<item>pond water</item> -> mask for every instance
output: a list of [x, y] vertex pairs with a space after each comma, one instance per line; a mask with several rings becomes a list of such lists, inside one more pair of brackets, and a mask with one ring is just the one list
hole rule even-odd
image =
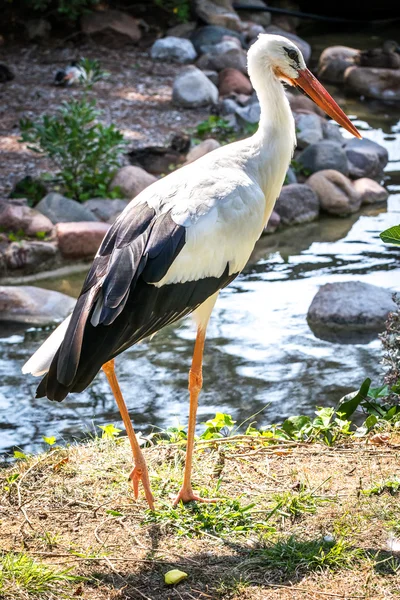
[[[389, 152], [390, 161], [386, 170], [387, 184], [391, 194], [387, 205], [372, 207], [347, 219], [324, 218], [317, 222], [293, 228], [261, 239], [245, 272], [220, 295], [208, 331], [204, 371], [204, 389], [200, 398], [198, 422], [202, 422], [217, 411], [229, 412], [239, 422], [266, 407], [256, 419], [259, 425], [279, 421], [292, 414], [312, 414], [316, 405], [333, 405], [346, 393], [356, 388], [368, 375], [378, 384], [382, 373], [380, 341], [376, 339], [367, 344], [338, 344], [317, 339], [309, 329], [306, 319], [307, 310], [318, 288], [324, 283], [355, 279], [400, 291], [399, 250], [381, 243], [379, 236], [380, 231], [400, 222], [400, 115], [395, 109], [375, 102], [362, 103], [343, 98], [339, 92], [336, 96], [366, 137], [385, 145]], [[55, 435], [58, 441], [76, 439], [97, 431], [98, 425], [112, 423], [120, 425], [119, 413], [102, 373], [83, 394], [70, 396], [61, 404], [34, 398], [37, 379], [21, 376], [21, 367], [48, 333], [33, 329], [27, 331], [2, 328], [0, 332], [0, 450], [6, 457], [16, 447], [29, 451], [40, 450], [43, 436]], [[127, 351], [117, 359], [117, 372], [135, 427], [147, 432], [153, 428], [186, 423], [188, 407], [187, 378], [193, 346], [194, 330], [190, 319], [160, 332], [151, 342], [145, 342]], [[64, 279], [41, 281], [37, 284], [77, 296], [84, 275], [75, 275]]]

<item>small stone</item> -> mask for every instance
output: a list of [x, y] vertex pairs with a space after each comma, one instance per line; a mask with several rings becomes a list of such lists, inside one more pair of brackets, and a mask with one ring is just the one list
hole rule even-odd
[[308, 323], [315, 334], [323, 339], [341, 341], [356, 341], [353, 337], [357, 334], [365, 334], [365, 339], [359, 341], [368, 341], [385, 328], [385, 322], [389, 312], [396, 310], [396, 305], [392, 298], [392, 291], [359, 281], [345, 281], [326, 284], [321, 287], [311, 303], [307, 316]]
[[[254, 23], [262, 26], [263, 28], [269, 26], [271, 22], [271, 14], [266, 11], [260, 11], [242, 10], [242, 7], [240, 11], [240, 16], [242, 20], [246, 21], [250, 21]], [[240, 0], [240, 6], [243, 7], [250, 6], [251, 8], [255, 7], [266, 8], [267, 4], [262, 0]]]
[[88, 35], [92, 35], [110, 29], [127, 37], [130, 41], [135, 43], [139, 41], [141, 37], [141, 32], [137, 20], [132, 17], [128, 14], [118, 10], [102, 10], [100, 11], [95, 11], [84, 14], [81, 19], [81, 28], [82, 32]]
[[200, 158], [205, 155], [220, 147], [220, 143], [216, 140], [212, 138], [209, 138], [204, 140], [199, 144], [191, 149], [187, 155], [185, 164], [189, 164]]
[[192, 66], [177, 75], [174, 81], [173, 86], [172, 98], [174, 103], [180, 106], [188, 108], [194, 108], [218, 103], [218, 89], [206, 76], [202, 71]]
[[319, 201], [317, 196], [313, 190], [307, 185], [295, 183], [294, 184], [284, 185], [278, 198], [275, 205], [275, 211], [279, 214], [282, 224], [287, 225], [292, 225], [314, 221], [319, 216]]
[[231, 0], [194, 0], [194, 9], [197, 17], [202, 21], [210, 25], [228, 28], [237, 31], [241, 31], [242, 27], [241, 20], [233, 8]]
[[312, 173], [323, 170], [330, 169], [338, 171], [345, 175], [347, 175], [349, 171], [348, 162], [345, 150], [337, 143], [329, 140], [321, 140], [320, 142], [310, 145], [302, 151], [298, 158], [298, 162], [302, 165], [304, 169]]
[[218, 85], [219, 75], [217, 71], [213, 70], [203, 70], [203, 72], [214, 85], [218, 87]]
[[374, 180], [367, 178], [361, 178], [353, 182], [353, 187], [355, 191], [359, 196], [361, 200], [361, 205], [367, 205], [375, 203], [382, 202], [386, 201], [389, 195], [388, 191]]
[[295, 115], [296, 135], [298, 148], [303, 149], [312, 144], [319, 142], [323, 137], [323, 130], [322, 126], [323, 120], [316, 114], [304, 114], [300, 113]]
[[91, 211], [98, 220], [109, 223], [113, 223], [117, 217], [125, 208], [128, 204], [128, 200], [119, 199], [115, 199], [93, 198], [95, 199], [90, 199], [85, 202], [85, 208]]
[[155, 41], [150, 51], [151, 58], [154, 60], [160, 60], [186, 64], [194, 61], [197, 57], [197, 53], [192, 43], [187, 39], [169, 36]]
[[234, 68], [226, 68], [219, 73], [218, 86], [220, 95], [223, 96], [233, 93], [251, 95], [253, 90], [250, 80], [240, 71]]
[[345, 46], [332, 46], [324, 49], [320, 57], [318, 65], [318, 77], [325, 81], [333, 83], [344, 83], [344, 73], [349, 66], [354, 65], [354, 57], [358, 55], [359, 50]]
[[365, 138], [359, 139], [354, 139], [346, 140], [345, 146], [345, 150], [348, 160], [350, 178], [357, 179], [363, 177], [368, 177], [374, 179], [380, 179], [383, 174], [383, 170], [387, 164], [388, 160], [388, 153], [386, 148], [371, 140]]
[[60, 194], [55, 192], [51, 192], [44, 197], [36, 206], [36, 210], [46, 216], [54, 224], [61, 222], [97, 221], [97, 219], [92, 212], [87, 209], [83, 205], [76, 201], [65, 197]]
[[243, 48], [245, 47], [245, 42], [243, 34], [237, 32], [227, 28], [218, 26], [210, 25], [196, 28], [190, 36], [190, 39], [196, 50], [199, 54], [203, 52], [202, 47], [217, 44], [223, 40], [225, 36], [238, 38], [239, 39]]
[[261, 113], [260, 104], [258, 103], [254, 103], [244, 107], [239, 107], [236, 109], [236, 113], [245, 123], [254, 124], [259, 123]]
[[345, 87], [349, 90], [361, 96], [388, 101], [400, 101], [400, 69], [389, 69], [379, 68], [359, 67], [353, 66], [347, 68], [344, 74]]
[[4, 260], [6, 269], [13, 270], [20, 269], [24, 275], [53, 268], [58, 265], [59, 259], [57, 244], [48, 242], [22, 240], [21, 242], [14, 242], [8, 245], [4, 253]]
[[196, 24], [193, 20], [185, 23], [180, 23], [174, 26], [169, 28], [166, 32], [167, 36], [182, 38], [188, 38], [196, 28]]
[[345, 143], [345, 139], [341, 133], [338, 125], [332, 122], [327, 121], [323, 118], [322, 123], [323, 136], [325, 140], [326, 139], [339, 143], [341, 145]]
[[306, 182], [308, 186], [312, 188], [319, 198], [320, 204], [322, 209], [330, 214], [338, 216], [346, 216], [358, 211], [361, 205], [361, 198], [354, 188], [351, 181], [341, 173], [330, 168], [329, 170], [322, 170], [312, 175]]
[[19, 205], [0, 201], [0, 227], [3, 231], [10, 232], [17, 232], [21, 231], [28, 236], [34, 236], [41, 233], [51, 234], [53, 230], [53, 224], [48, 218], [39, 212], [25, 205]]
[[102, 241], [110, 226], [110, 224], [98, 222], [76, 222], [72, 223], [59, 223], [56, 227], [56, 231], [59, 247], [62, 255], [66, 258], [77, 258], [81, 259], [94, 257]]
[[0, 310], [1, 320], [6, 322], [23, 323], [42, 326], [55, 322], [60, 321], [67, 317], [72, 311], [75, 305], [75, 299], [60, 292], [44, 289], [34, 286], [0, 286]]
[[265, 227], [263, 233], [266, 234], [274, 233], [278, 228], [280, 224], [281, 220], [280, 216], [276, 211], [272, 211], [266, 226]]
[[236, 101], [230, 98], [225, 98], [220, 102], [219, 107], [219, 113], [223, 116], [229, 115], [233, 115], [237, 112], [235, 111], [240, 107]]
[[116, 187], [119, 187], [126, 198], [130, 200], [137, 196], [142, 191], [157, 180], [157, 178], [140, 167], [136, 166], [126, 166], [119, 169], [113, 179], [110, 185], [111, 190]]

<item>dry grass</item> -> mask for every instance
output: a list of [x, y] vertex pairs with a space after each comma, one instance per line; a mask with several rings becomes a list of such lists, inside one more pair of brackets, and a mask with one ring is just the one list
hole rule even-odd
[[[0, 570], [0, 596], [10, 600], [80, 597], [88, 600], [129, 599], [169, 599], [296, 600], [333, 598], [387, 600], [400, 597], [400, 556], [388, 548], [388, 537], [400, 535], [400, 511], [398, 497], [387, 493], [366, 495], [362, 491], [395, 477], [399, 470], [399, 452], [395, 444], [376, 447], [366, 443], [354, 442], [333, 448], [301, 445], [275, 448], [240, 438], [234, 443], [217, 446], [197, 444], [194, 478], [196, 488], [222, 498], [218, 505], [181, 506], [172, 511], [170, 496], [177, 492], [182, 474], [183, 449], [175, 445], [155, 446], [146, 450], [152, 483], [157, 501], [157, 514], [148, 512], [142, 496], [137, 504], [133, 501], [127, 483], [131, 455], [125, 438], [116, 441], [98, 440], [64, 449], [58, 448], [40, 456], [21, 461], [1, 474], [0, 511], [0, 548], [6, 553], [24, 553], [39, 568], [50, 567], [54, 576], [70, 568], [69, 574], [86, 577], [84, 581], [60, 580], [56, 597], [52, 591], [35, 594], [34, 587], [27, 593], [23, 587], [3, 587]], [[174, 588], [165, 587], [163, 574], [174, 567], [187, 572], [189, 577]]]

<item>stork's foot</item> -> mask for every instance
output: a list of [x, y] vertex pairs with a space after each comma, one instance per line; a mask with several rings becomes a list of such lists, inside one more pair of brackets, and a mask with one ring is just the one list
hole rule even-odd
[[145, 461], [138, 461], [128, 477], [131, 483], [134, 494], [135, 499], [138, 500], [139, 488], [139, 482], [141, 481], [143, 485], [144, 490], [146, 499], [150, 509], [154, 511], [154, 499], [151, 490], [149, 477], [147, 467]]
[[183, 485], [178, 494], [173, 502], [173, 506], [176, 507], [181, 500], [184, 503], [195, 501], [205, 503], [214, 503], [219, 502], [217, 498], [208, 499], [210, 498], [203, 498], [194, 494], [191, 486], [185, 487]]

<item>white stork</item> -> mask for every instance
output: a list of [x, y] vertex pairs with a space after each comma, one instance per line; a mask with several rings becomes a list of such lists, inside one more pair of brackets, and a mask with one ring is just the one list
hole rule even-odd
[[192, 491], [191, 474], [198, 397], [202, 386], [202, 361], [207, 325], [220, 290], [230, 283], [243, 269], [268, 220], [281, 189], [296, 141], [294, 120], [281, 82], [300, 87], [337, 122], [357, 137], [362, 137], [324, 88], [307, 69], [302, 54], [292, 41], [277, 35], [261, 34], [248, 53], [248, 72], [261, 104], [261, 116], [258, 130], [252, 137], [219, 148], [151, 185], [133, 199], [106, 234], [85, 281], [73, 313], [51, 335], [23, 367], [23, 372], [44, 376], [37, 389], [37, 396], [61, 402], [70, 392], [80, 392], [88, 386], [101, 368], [105, 372], [116, 400], [131, 444], [135, 465], [130, 477], [136, 499], [141, 480], [150, 509], [154, 506], [146, 464], [137, 440], [114, 370], [114, 358], [126, 349], [191, 312], [198, 328], [189, 378], [190, 405], [185, 467], [183, 484], [174, 502], [205, 501]]

